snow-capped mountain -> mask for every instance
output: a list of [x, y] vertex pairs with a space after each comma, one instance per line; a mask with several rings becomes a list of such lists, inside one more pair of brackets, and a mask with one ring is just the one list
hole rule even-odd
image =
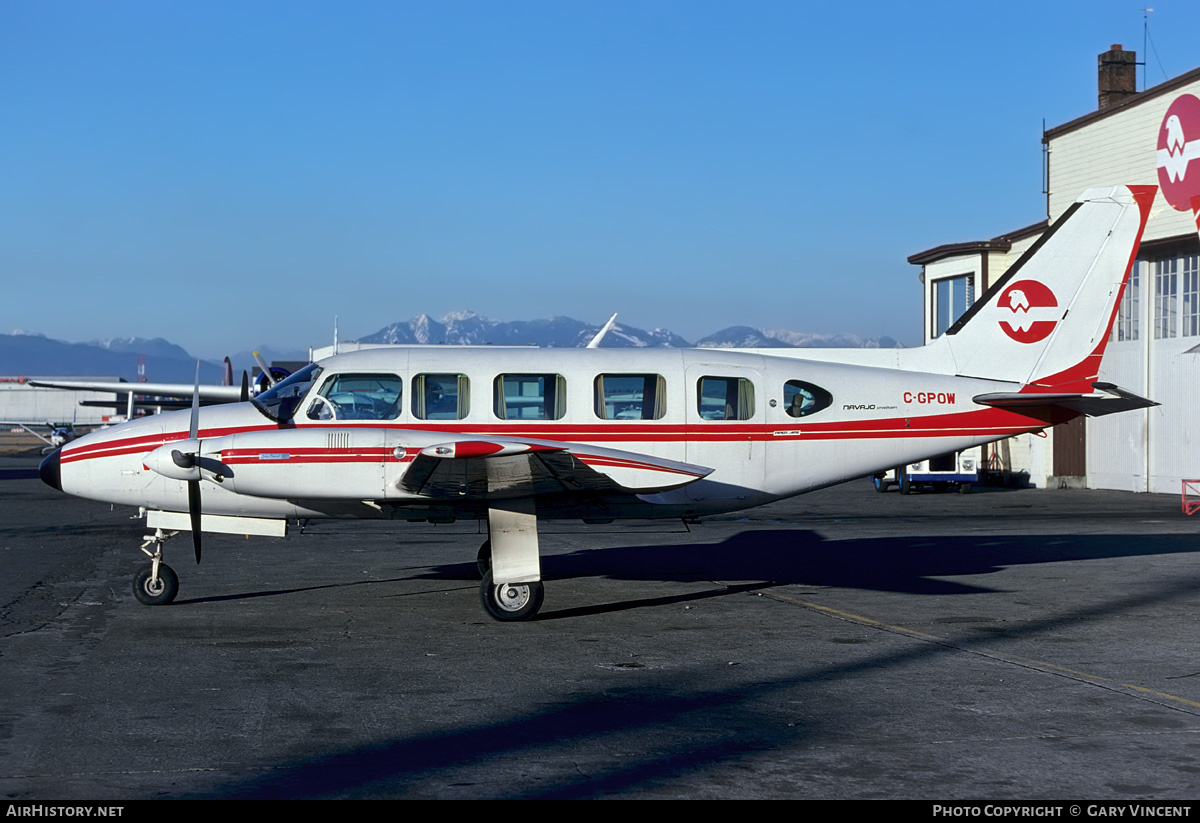
[[[439, 321], [423, 314], [408, 321], [397, 322], [358, 340], [363, 343], [387, 344], [510, 345], [531, 345], [543, 347], [584, 347], [602, 327], [564, 316], [526, 321], [499, 321], [468, 311], [449, 313]], [[771, 348], [802, 347], [893, 348], [901, 345], [890, 338], [865, 338], [851, 334], [826, 335], [782, 330], [761, 330], [746, 326], [733, 326], [700, 339], [694, 344], [666, 329], [647, 331], [617, 322], [604, 338], [602, 347], [747, 348]]]
[[745, 326], [733, 326], [701, 339], [696, 343], [697, 347], [708, 348], [902, 348], [901, 344], [889, 337], [866, 338], [853, 334], [823, 334], [774, 329], [760, 330]]
[[128, 337], [103, 340], [93, 340], [89, 345], [113, 352], [128, 353], [150, 357], [159, 357], [184, 360], [192, 359], [190, 354], [181, 347], [162, 338], [149, 339], [137, 337]]
[[[139, 355], [145, 357], [146, 373], [150, 381], [190, 383], [194, 379], [196, 359], [179, 346], [162, 339], [129, 337], [83, 343], [70, 343], [48, 338], [35, 332], [22, 331], [0, 336], [0, 376], [119, 376], [135, 382]], [[525, 321], [499, 321], [466, 311], [450, 313], [438, 321], [424, 314], [409, 321], [394, 323], [360, 339], [363, 343], [407, 344], [522, 345], [565, 348], [586, 346], [602, 326], [563, 316]], [[688, 347], [735, 348], [828, 347], [901, 347], [896, 341], [886, 337], [875, 339], [850, 334], [828, 335], [733, 326], [692, 343], [666, 329], [643, 330], [617, 322], [601, 343], [605, 348]], [[257, 350], [270, 362], [307, 360], [308, 352], [261, 347]], [[207, 361], [201, 365], [201, 382], [218, 384], [224, 376], [223, 364]], [[251, 371], [255, 362], [248, 350], [232, 355], [235, 383], [243, 369]]]
[[[468, 311], [450, 313], [438, 321], [424, 314], [410, 320], [394, 323], [358, 340], [363, 343], [404, 344], [497, 345], [534, 345], [544, 347], [584, 347], [602, 327], [563, 316], [525, 321], [499, 321]], [[645, 347], [656, 346], [689, 347], [687, 341], [667, 330], [659, 329], [650, 332], [617, 323], [604, 338], [605, 347]]]

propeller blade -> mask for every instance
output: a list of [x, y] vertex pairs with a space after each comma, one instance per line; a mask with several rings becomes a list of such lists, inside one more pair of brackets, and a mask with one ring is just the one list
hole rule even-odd
[[191, 409], [189, 438], [193, 440], [197, 439], [198, 431], [200, 363], [198, 359], [196, 369], [196, 374]]
[[241, 381], [241, 386], [240, 401], [245, 402], [249, 400], [249, 380], [247, 372], [243, 370]]
[[[198, 565], [201, 558], [201, 503], [200, 480], [187, 480], [189, 514], [196, 560]], [[198, 360], [192, 401], [189, 439], [195, 442], [198, 437], [200, 360]], [[193, 455], [179, 456], [189, 458], [194, 465], [199, 465], [199, 444], [197, 444], [197, 452]], [[176, 456], [179, 452], [172, 452], [172, 459], [180, 466], [180, 461]]]
[[258, 351], [254, 351], [253, 355], [262, 373], [265, 377], [267, 389], [277, 382], [269, 367], [261, 356]]
[[200, 480], [187, 481], [190, 523], [192, 532], [196, 563], [199, 564], [201, 559], [201, 503]]

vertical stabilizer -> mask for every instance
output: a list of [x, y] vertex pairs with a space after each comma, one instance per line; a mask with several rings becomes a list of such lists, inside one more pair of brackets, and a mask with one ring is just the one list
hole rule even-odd
[[930, 348], [943, 350], [959, 375], [1011, 381], [1031, 392], [1091, 393], [1121, 296], [1138, 248], [1156, 189], [1153, 185], [1089, 189], [1055, 223], [944, 335], [931, 343]]

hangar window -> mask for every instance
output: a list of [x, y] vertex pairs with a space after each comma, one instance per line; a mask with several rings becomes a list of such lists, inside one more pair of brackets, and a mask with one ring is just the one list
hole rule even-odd
[[1155, 261], [1154, 336], [1157, 339], [1176, 337], [1177, 333], [1177, 300], [1180, 258], [1167, 258]]
[[1180, 336], [1200, 336], [1200, 255], [1188, 255], [1183, 258], [1182, 287], [1182, 299], [1180, 317]]
[[462, 420], [469, 414], [469, 380], [465, 374], [420, 374], [414, 377], [411, 383], [413, 415], [418, 419], [427, 420]]
[[307, 418], [314, 420], [393, 420], [399, 416], [401, 408], [402, 386], [400, 377], [392, 374], [365, 374], [344, 373], [333, 375], [322, 385], [309, 404]]
[[608, 420], [648, 420], [661, 419], [665, 414], [665, 382], [663, 377], [653, 374], [602, 374], [595, 378], [595, 413], [598, 418]]
[[501, 374], [496, 377], [494, 384], [494, 409], [496, 417], [502, 420], [554, 420], [562, 418], [565, 413], [565, 379], [559, 374]]
[[1117, 316], [1112, 333], [1111, 339], [1117, 341], [1133, 341], [1139, 339], [1140, 293], [1140, 271], [1145, 261], [1135, 260], [1131, 268], [1126, 286], [1122, 294]]
[[974, 301], [974, 274], [968, 274], [959, 276], [944, 278], [932, 281], [932, 297], [933, 303], [931, 315], [934, 324], [933, 337], [939, 337], [946, 331], [964, 314]]
[[755, 412], [754, 391], [752, 382], [746, 378], [706, 376], [698, 380], [698, 413], [703, 420], [747, 420], [752, 418]]
[[786, 381], [784, 388], [784, 409], [789, 416], [798, 418], [814, 414], [830, 406], [833, 401], [831, 394], [827, 391], [813, 384], [796, 380]]

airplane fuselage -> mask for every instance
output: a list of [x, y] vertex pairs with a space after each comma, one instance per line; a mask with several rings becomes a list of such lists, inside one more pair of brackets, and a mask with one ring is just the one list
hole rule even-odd
[[[415, 451], [459, 435], [590, 445], [711, 468], [709, 476], [670, 490], [596, 500], [570, 494], [539, 502], [540, 516], [589, 518], [697, 516], [746, 508], [929, 457], [1034, 430], [1059, 422], [976, 404], [973, 396], [1012, 389], [1012, 383], [723, 350], [584, 350], [439, 346], [380, 348], [336, 356], [319, 363], [315, 380], [284, 420], [273, 420], [251, 401], [203, 408], [198, 415], [202, 452], [220, 456], [226, 477], [205, 476], [204, 513], [265, 518], [477, 516], [485, 510], [476, 504], [445, 499], [430, 502], [401, 488]], [[180, 411], [127, 422], [72, 442], [60, 453], [62, 490], [115, 503], [169, 511], [187, 511], [186, 484], [145, 465], [148, 453], [188, 436], [189, 411]]]

